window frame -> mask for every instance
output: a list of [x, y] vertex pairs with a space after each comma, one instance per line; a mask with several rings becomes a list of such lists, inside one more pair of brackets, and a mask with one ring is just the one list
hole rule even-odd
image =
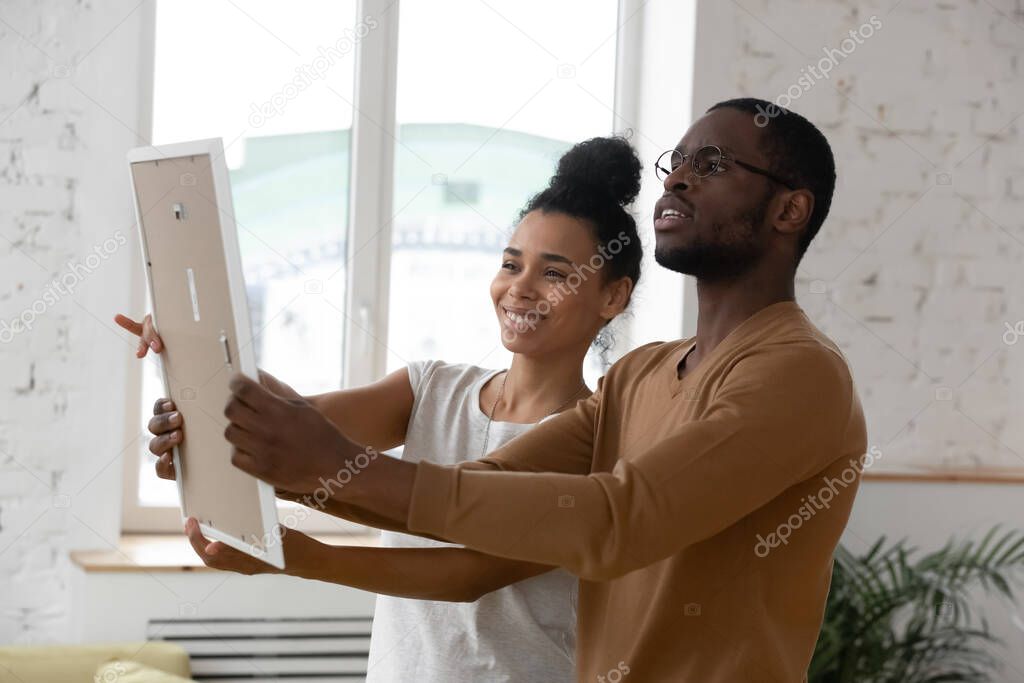
[[[373, 16], [381, 25], [356, 43], [350, 158], [349, 206], [346, 269], [347, 282], [342, 370], [345, 388], [368, 384], [384, 377], [388, 349], [377, 340], [387, 339], [388, 327], [392, 225], [400, 0], [357, 0], [356, 17]], [[143, 419], [141, 401], [143, 365], [133, 358], [128, 359], [126, 396], [133, 397], [126, 406], [125, 442], [130, 444], [123, 459], [122, 530], [127, 533], [181, 532], [181, 514], [178, 506], [145, 506], [138, 504], [138, 441], [148, 439], [148, 433], [136, 431]], [[637, 73], [641, 63], [643, 28], [642, 17], [633, 16], [643, 11], [643, 0], [618, 0], [612, 127], [618, 129], [621, 121], [634, 120], [639, 93]], [[149, 39], [140, 50], [139, 130], [152, 131], [153, 123], [156, 16], [156, 2], [143, 5], [142, 27]], [[366, 527], [335, 518], [318, 519], [298, 525], [306, 532], [365, 533]], [[147, 309], [145, 277], [138, 259], [133, 259], [131, 270], [131, 310]], [[158, 362], [149, 354], [145, 362]], [[633, 335], [626, 331], [626, 343]]]

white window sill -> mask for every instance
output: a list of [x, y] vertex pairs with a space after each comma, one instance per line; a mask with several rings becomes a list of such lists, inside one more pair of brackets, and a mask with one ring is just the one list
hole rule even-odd
[[[164, 571], [178, 572], [199, 571], [219, 571], [205, 567], [183, 534], [124, 534], [121, 538], [117, 549], [71, 551], [70, 556], [73, 563], [87, 572], [141, 572]], [[357, 534], [310, 534], [318, 540], [333, 545], [376, 546], [378, 542], [378, 534], [372, 532]]]

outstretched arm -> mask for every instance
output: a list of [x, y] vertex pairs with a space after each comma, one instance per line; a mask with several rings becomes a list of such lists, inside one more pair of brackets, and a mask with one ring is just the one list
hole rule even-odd
[[[724, 379], [699, 419], [684, 423], [642, 452], [622, 454], [613, 470], [583, 474], [481, 471], [465, 465], [452, 467], [423, 462], [416, 464], [378, 458], [336, 496], [339, 500], [362, 507], [417, 533], [429, 533], [489, 554], [562, 567], [587, 580], [607, 580], [648, 565], [718, 533], [841, 458], [863, 456], [863, 431], [853, 408], [854, 390], [848, 368], [840, 357], [816, 344], [791, 345], [761, 349], [740, 360]], [[232, 460], [243, 469], [272, 482], [335, 467], [340, 453], [353, 454], [355, 447], [338, 433], [331, 435], [297, 413], [282, 413], [255, 383], [233, 384], [234, 398], [227, 415], [240, 430], [252, 428], [258, 433], [227, 435], [239, 450]], [[501, 447], [492, 457], [499, 460], [533, 452], [557, 452], [567, 444], [555, 439], [560, 422], [573, 419], [565, 413]], [[308, 438], [268, 445], [264, 424], [293, 421]], [[306, 454], [301, 467], [287, 468], [290, 453]]]
[[[439, 535], [426, 530], [409, 530], [407, 519], [417, 464], [382, 455], [373, 448], [360, 446], [322, 418], [315, 407], [301, 401], [284, 401], [242, 375], [236, 375], [231, 382], [233, 396], [223, 413], [231, 422], [224, 435], [234, 446], [233, 464], [285, 491], [304, 491], [301, 502], [314, 508], [313, 500], [327, 513], [367, 525], [440, 539]], [[594, 395], [513, 440], [517, 449], [502, 448], [479, 460], [462, 462], [457, 467], [461, 470], [492, 474], [546, 472], [585, 474], [591, 470], [594, 424], [601, 394], [602, 378]]]
[[212, 542], [204, 537], [194, 520], [188, 520], [186, 532], [193, 548], [206, 565], [213, 568], [246, 574], [279, 573], [348, 586], [372, 592], [406, 598], [458, 602], [471, 602], [492, 591], [553, 569], [549, 566], [500, 558], [465, 548], [386, 548], [328, 545], [289, 528], [282, 535], [287, 569], [280, 570], [220, 542]]
[[[408, 370], [403, 368], [370, 385], [353, 389], [331, 392], [304, 398], [291, 387], [263, 370], [259, 371], [260, 384], [272, 395], [298, 405], [308, 404], [322, 414], [326, 420], [345, 433], [355, 435], [359, 441], [374, 449], [382, 450], [402, 444], [411, 414], [413, 399]], [[176, 479], [172, 457], [173, 447], [184, 440], [183, 420], [170, 399], [159, 399], [153, 407], [154, 415], [148, 427], [153, 436], [148, 446], [157, 458], [155, 469], [159, 478]], [[299, 493], [278, 489], [278, 497], [300, 503], [361, 524], [399, 531], [404, 530], [404, 525], [389, 525], [387, 520], [367, 510], [329, 498], [318, 488]], [[162, 350], [157, 336], [149, 343], [156, 344], [153, 348]], [[146, 347], [140, 347], [143, 354]]]

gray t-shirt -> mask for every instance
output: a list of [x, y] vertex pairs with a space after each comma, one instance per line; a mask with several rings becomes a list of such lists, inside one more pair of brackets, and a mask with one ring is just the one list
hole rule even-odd
[[[577, 578], [560, 568], [496, 590], [471, 603], [425, 601], [377, 595], [369, 656], [367, 683], [440, 683], [513, 682], [546, 683], [569, 682], [575, 680]], [[418, 361], [408, 366], [414, 401], [402, 458], [414, 462], [423, 460], [449, 465], [481, 457], [487, 418], [479, 403], [480, 389], [498, 371], [440, 361]], [[534, 425], [502, 422], [492, 422], [487, 440], [489, 453]], [[390, 547], [461, 547], [411, 535], [382, 531], [380, 545]]]

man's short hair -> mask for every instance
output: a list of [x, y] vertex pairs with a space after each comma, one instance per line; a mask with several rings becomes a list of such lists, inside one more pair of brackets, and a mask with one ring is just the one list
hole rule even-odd
[[808, 247], [827, 217], [834, 192], [836, 178], [834, 157], [828, 141], [817, 127], [799, 114], [764, 100], [753, 98], [738, 98], [719, 102], [708, 109], [708, 113], [725, 107], [753, 114], [757, 124], [762, 130], [761, 147], [768, 161], [770, 170], [797, 188], [810, 190], [814, 197], [814, 207], [805, 230], [798, 243], [797, 264], [801, 260]]

